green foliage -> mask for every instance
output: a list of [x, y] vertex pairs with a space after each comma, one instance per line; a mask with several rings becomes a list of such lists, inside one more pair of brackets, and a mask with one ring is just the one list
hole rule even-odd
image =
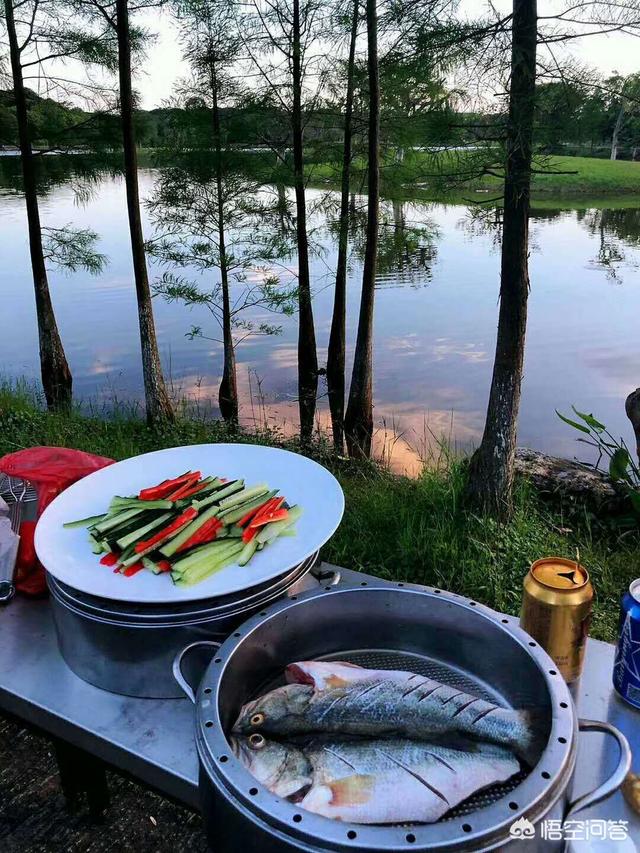
[[44, 257], [47, 262], [52, 266], [70, 273], [76, 272], [80, 267], [93, 275], [99, 275], [107, 265], [107, 257], [95, 249], [95, 245], [98, 239], [98, 234], [90, 229], [73, 227], [69, 224], [63, 227], [46, 227], [42, 228]]
[[603, 460], [607, 460], [607, 472], [610, 478], [624, 490], [628, 496], [634, 514], [625, 516], [617, 520], [619, 525], [637, 529], [640, 518], [640, 466], [636, 463], [623, 439], [615, 439], [604, 425], [591, 414], [580, 412], [572, 405], [573, 411], [582, 423], [569, 418], [557, 412], [562, 420], [573, 428], [588, 436], [588, 438], [580, 437], [578, 440], [594, 448], [598, 455], [593, 468], [599, 469]]
[[[281, 284], [271, 265], [284, 249], [277, 233], [270, 233], [268, 223], [273, 214], [273, 206], [259, 195], [259, 185], [249, 177], [225, 165], [221, 187], [222, 209], [219, 204], [218, 185], [212, 175], [213, 163], [201, 164], [186, 161], [182, 164], [162, 170], [148, 204], [157, 236], [148, 242], [148, 253], [159, 263], [170, 268], [154, 281], [154, 293], [170, 302], [179, 301], [189, 306], [200, 305], [208, 309], [220, 330], [224, 323], [222, 282], [219, 277], [221, 264], [220, 226], [225, 230], [224, 261], [232, 293], [230, 315], [235, 345], [252, 334], [280, 334], [281, 326], [254, 319], [256, 310], [292, 315], [296, 294], [296, 288]], [[197, 282], [173, 271], [176, 267], [200, 274]], [[200, 326], [192, 326], [188, 337], [210, 337]]]

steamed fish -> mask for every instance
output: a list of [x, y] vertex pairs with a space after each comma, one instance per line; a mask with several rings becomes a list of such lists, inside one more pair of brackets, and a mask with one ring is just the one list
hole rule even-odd
[[247, 738], [231, 738], [233, 751], [255, 778], [278, 796], [287, 797], [308, 811], [330, 818], [351, 822], [373, 824], [436, 821], [450, 809], [477, 791], [495, 783], [505, 781], [520, 770], [519, 763], [507, 749], [489, 744], [471, 744], [470, 751], [461, 751], [440, 746], [405, 740], [344, 741], [340, 740], [316, 740], [301, 748], [266, 740], [258, 734]]
[[[298, 734], [332, 733], [373, 737], [396, 736], [422, 740], [462, 737], [499, 744], [510, 748], [530, 765], [535, 765], [541, 746], [536, 715], [528, 711], [507, 709], [453, 687], [416, 674], [387, 671], [367, 671], [350, 666], [331, 664], [334, 674], [318, 670], [312, 675], [309, 664], [296, 664], [288, 670], [288, 676], [293, 677], [297, 671], [294, 667], [307, 667], [299, 673], [307, 674], [313, 683], [292, 683], [276, 689], [244, 706], [234, 728], [235, 733], [249, 734], [253, 732], [283, 737]], [[333, 687], [336, 672], [344, 679]], [[364, 674], [364, 678], [349, 679], [355, 673]], [[316, 678], [325, 689], [315, 689]]]

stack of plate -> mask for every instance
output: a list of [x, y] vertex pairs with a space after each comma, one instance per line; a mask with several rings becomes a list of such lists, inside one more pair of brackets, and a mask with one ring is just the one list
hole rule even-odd
[[[59, 644], [66, 662], [79, 676], [101, 688], [128, 695], [162, 698], [181, 695], [172, 676], [172, 657], [188, 643], [197, 639], [222, 640], [249, 616], [301, 585], [316, 562], [320, 547], [330, 538], [340, 521], [345, 503], [340, 486], [328, 470], [307, 458], [282, 450], [254, 445], [216, 444], [175, 448], [128, 459], [96, 472], [68, 488], [47, 507], [38, 524], [34, 541], [39, 558], [46, 568]], [[246, 567], [230, 565], [193, 587], [178, 588], [168, 576], [141, 572], [129, 579], [105, 569], [91, 553], [84, 528], [64, 529], [63, 522], [103, 512], [114, 494], [137, 494], [140, 489], [186, 470], [194, 470], [245, 479], [245, 483], [268, 482], [290, 501], [303, 507], [303, 515], [296, 524], [296, 536], [279, 539], [258, 553]]]
[[[48, 572], [47, 577], [54, 619], [61, 653], [69, 667], [84, 680], [110, 692], [149, 698], [170, 698], [183, 696], [172, 675], [172, 662], [177, 652], [190, 642], [203, 639], [222, 641], [244, 621], [278, 598], [299, 593], [318, 585], [318, 574], [312, 571], [318, 557], [317, 552], [302, 563], [274, 580], [228, 595], [215, 598], [168, 604], [139, 604], [102, 598], [79, 591], [59, 581]], [[338, 576], [322, 576], [322, 582], [326, 585], [336, 583]]]

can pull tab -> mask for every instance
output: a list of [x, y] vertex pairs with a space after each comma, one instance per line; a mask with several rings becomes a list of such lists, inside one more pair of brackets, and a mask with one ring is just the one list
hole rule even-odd
[[577, 574], [575, 570], [565, 572], [557, 572], [557, 576], [561, 578], [565, 578], [575, 585], [580, 585], [580, 582], [576, 581], [575, 575]]

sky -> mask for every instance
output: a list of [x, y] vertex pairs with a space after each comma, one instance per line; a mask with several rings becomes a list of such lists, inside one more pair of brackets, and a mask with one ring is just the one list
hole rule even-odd
[[[182, 59], [175, 27], [168, 12], [160, 12], [155, 9], [137, 17], [138, 22], [157, 35], [156, 43], [147, 50], [148, 60], [136, 77], [135, 85], [141, 96], [141, 105], [147, 109], [159, 106], [171, 95], [176, 81], [187, 73], [186, 66]], [[618, 33], [591, 36], [572, 43], [571, 52], [576, 58], [593, 67], [606, 76], [615, 71], [625, 75], [640, 70], [640, 39], [634, 36]], [[461, 0], [460, 10], [463, 15], [471, 16], [481, 14], [487, 7], [485, 0]], [[539, 16], [552, 14], [567, 5], [556, 0], [539, 0]], [[510, 8], [509, 0], [498, 0], [492, 5], [502, 12]]]

